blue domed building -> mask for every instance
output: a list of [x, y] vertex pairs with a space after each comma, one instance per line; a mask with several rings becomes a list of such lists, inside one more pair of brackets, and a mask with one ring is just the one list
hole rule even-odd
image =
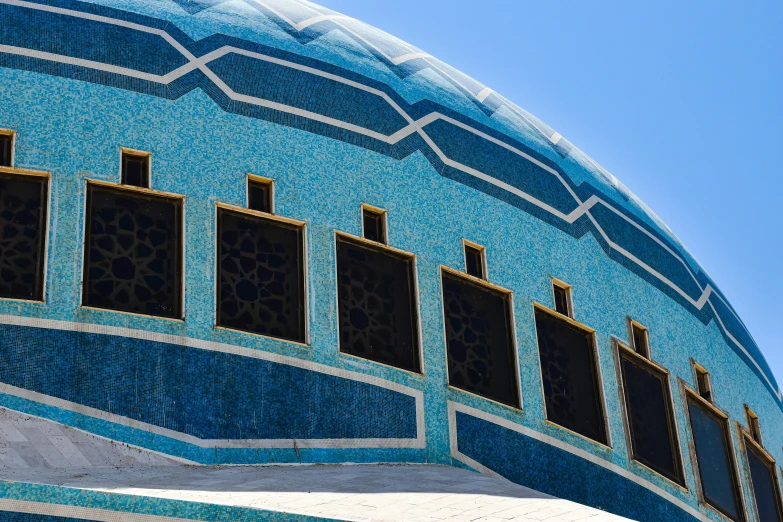
[[125, 460], [187, 464], [186, 469], [235, 473], [268, 464], [423, 464], [470, 470], [634, 520], [782, 521], [779, 462], [783, 461], [783, 395], [758, 346], [722, 292], [663, 222], [615, 178], [546, 124], [489, 88], [434, 57], [377, 29], [304, 0], [0, 0], [0, 408], [0, 512], [5, 520], [300, 520], [303, 514], [200, 505], [141, 493], [113, 494], [110, 479], [72, 488], [46, 470], [81, 469], [114, 462], [89, 442], [126, 447]]

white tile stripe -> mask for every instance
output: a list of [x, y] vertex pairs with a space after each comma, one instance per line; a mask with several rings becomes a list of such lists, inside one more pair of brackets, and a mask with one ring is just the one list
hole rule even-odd
[[282, 355], [236, 346], [191, 338], [125, 328], [92, 324], [60, 321], [8, 315], [0, 315], [0, 324], [14, 325], [119, 336], [165, 343], [259, 359], [304, 369], [373, 385], [411, 396], [415, 399], [417, 438], [303, 439], [203, 439], [69, 401], [6, 384], [0, 382], [0, 392], [117, 424], [174, 439], [203, 448], [402, 448], [423, 449], [426, 445], [424, 425], [423, 392], [412, 388], [376, 377]]
[[488, 87], [484, 87], [479, 93], [476, 94], [477, 101], [484, 102], [488, 96], [492, 94], [494, 91]]
[[710, 518], [695, 508], [649, 481], [616, 464], [553, 437], [549, 436], [508, 420], [456, 402], [448, 401], [449, 432], [451, 456], [462, 463], [483, 473], [489, 471], [489, 475], [498, 476], [498, 474], [467, 456], [459, 452], [456, 428], [456, 413], [460, 412], [492, 423], [555, 447], [600, 466], [631, 481], [644, 488], [662, 497], [694, 517], [704, 522], [711, 522]]
[[40, 51], [0, 44], [0, 52], [7, 54], [17, 55], [40, 59], [63, 64], [72, 65], [113, 73], [159, 83], [164, 83], [165, 77], [163, 76], [142, 72], [135, 70], [94, 61], [71, 57]]
[[[652, 239], [683, 264], [697, 286], [701, 289], [698, 281], [683, 259], [655, 236], [597, 196], [593, 196], [585, 202], [580, 202], [578, 197], [557, 171], [516, 148], [456, 120], [438, 113], [432, 113], [388, 136], [311, 112], [245, 95], [238, 94], [225, 85], [226, 89], [230, 91], [235, 99], [257, 105], [262, 105], [278, 110], [282, 110], [332, 125], [336, 125], [393, 144], [434, 121], [443, 120], [464, 129], [513, 152], [556, 176], [561, 183], [580, 206], [567, 215], [521, 190], [465, 165], [447, 158], [438, 147], [434, 147], [443, 161], [451, 166], [491, 183], [528, 201], [571, 224], [599, 202]], [[201, 65], [205, 65], [229, 53], [238, 54], [290, 67], [334, 80], [371, 93], [381, 97], [403, 116], [408, 115], [383, 92], [350, 80], [309, 67], [268, 56], [228, 46], [224, 46], [163, 76], [138, 72], [128, 69], [69, 57], [62, 60], [68, 63], [115, 73], [129, 75], [162, 83], [169, 83]], [[695, 307], [701, 309], [712, 291], [710, 286], [703, 290], [698, 301], [694, 300], [676, 285], [611, 240], [593, 220], [605, 240], [611, 247], [634, 261], [677, 292]], [[62, 57], [58, 55], [9, 46], [0, 45], [0, 52], [15, 54], [56, 61]]]
[[199, 519], [189, 519], [134, 513], [68, 505], [10, 499], [2, 498], [0, 502], [0, 510], [23, 513], [82, 519], [97, 522], [192, 522]]
[[[583, 203], [558, 172], [521, 151], [474, 128], [438, 113], [433, 113], [414, 122], [410, 116], [384, 92], [338, 76], [288, 61], [228, 46], [215, 50], [200, 58], [196, 57], [164, 31], [116, 19], [18, 0], [0, 0], [0, 3], [47, 11], [121, 26], [161, 36], [188, 60], [187, 64], [163, 76], [156, 75], [96, 62], [10, 46], [0, 46], [0, 51], [81, 66], [166, 84], [198, 68], [231, 99], [296, 115], [355, 132], [393, 145], [414, 132], [418, 133], [445, 164], [492, 184], [515, 195], [569, 223], [573, 223], [583, 215], [587, 215], [609, 247], [626, 257], [676, 292], [697, 309], [701, 310], [714, 292], [710, 284], [703, 288], [684, 259], [643, 227], [636, 223], [606, 201], [594, 195]], [[240, 54], [275, 63], [337, 81], [371, 93], [382, 98], [407, 121], [408, 125], [389, 136], [310, 111], [235, 92], [207, 67], [208, 63], [230, 53]], [[567, 215], [527, 193], [482, 172], [448, 158], [426, 133], [422, 127], [441, 119], [462, 128], [513, 152], [556, 176], [579, 206]], [[699, 299], [695, 300], [672, 281], [611, 240], [588, 210], [599, 203], [606, 207], [656, 242], [682, 264], [701, 292]], [[756, 360], [728, 330], [710, 302], [720, 327], [727, 336], [750, 360], [779, 400], [783, 402], [783, 392], [773, 384]], [[297, 24], [262, 2], [255, 0], [295, 28]], [[331, 17], [339, 25], [378, 50], [382, 51], [353, 31]], [[742, 323], [733, 308], [727, 305], [727, 309]]]
[[278, 9], [273, 8], [268, 1], [253, 0], [259, 5], [272, 12], [288, 24], [298, 32], [305, 28], [325, 20], [331, 20], [345, 31], [359, 39], [369, 46], [386, 59], [395, 65], [399, 65], [408, 61], [418, 58], [427, 58], [432, 57], [427, 53], [413, 49], [406, 43], [387, 33], [383, 32], [384, 35], [396, 41], [401, 47], [406, 48], [409, 52], [399, 56], [393, 57], [363, 36], [352, 29], [344, 25], [341, 20], [349, 21], [363, 26], [367, 29], [382, 32], [377, 29], [349, 16], [341, 15], [326, 15], [321, 13], [309, 5], [298, 2], [296, 3], [316, 14], [316, 16], [309, 18], [298, 23], [296, 23], [284, 14]]
[[[182, 464], [193, 465], [200, 465], [198, 462], [158, 451], [153, 449], [144, 447], [126, 442], [121, 442], [124, 446], [147, 453], [153, 454]], [[69, 429], [77, 431], [98, 439], [104, 440], [110, 443], [115, 443], [119, 441], [83, 429], [68, 425]], [[58, 422], [47, 418], [29, 414], [23, 412], [19, 412], [10, 408], [6, 408], [7, 411], [13, 411], [27, 416], [39, 418], [48, 423], [54, 423]]]

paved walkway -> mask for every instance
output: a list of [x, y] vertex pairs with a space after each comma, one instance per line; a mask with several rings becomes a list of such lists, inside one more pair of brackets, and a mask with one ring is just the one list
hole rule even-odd
[[[55, 485], [81, 489], [222, 505], [248, 507], [351, 521], [419, 521], [528, 522], [545, 520], [549, 522], [614, 522], [626, 519], [578, 504], [546, 495], [504, 480], [456, 468], [429, 465], [243, 466], [208, 467], [184, 465], [52, 423], [6, 410], [0, 410], [0, 453], [4, 467], [0, 468], [0, 480]], [[53, 438], [66, 436], [58, 433], [65, 433], [83, 458], [77, 457], [70, 446]], [[29, 445], [21, 446], [21, 434]], [[37, 434], [28, 425], [36, 425]], [[62, 456], [53, 456], [55, 448]], [[63, 459], [72, 464], [65, 468]]]
[[120, 467], [178, 465], [176, 461], [152, 452], [135, 448], [128, 445], [93, 435], [77, 429], [47, 420], [0, 407], [0, 468], [25, 469], [52, 468], [56, 469], [85, 468], [109, 466]]

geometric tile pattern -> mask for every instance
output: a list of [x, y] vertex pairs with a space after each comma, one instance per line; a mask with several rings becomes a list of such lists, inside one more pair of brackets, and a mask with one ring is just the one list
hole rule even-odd
[[[0, 0], [0, 65], [92, 82], [174, 100], [195, 88], [203, 89], [223, 110], [314, 132], [400, 159], [419, 150], [442, 175], [482, 191], [518, 207], [576, 237], [591, 233], [610, 257], [669, 295], [703, 322], [716, 321], [726, 341], [765, 384], [783, 410], [783, 398], [771, 372], [755, 342], [724, 297], [664, 225], [616, 181], [553, 130], [481, 84], [407, 44], [343, 15], [297, 0], [247, 0], [248, 4], [301, 44], [308, 45], [335, 29], [352, 39], [399, 79], [427, 69], [455, 88], [471, 105], [456, 109], [425, 98], [409, 104], [392, 80], [382, 81], [350, 69], [290, 51], [225, 34], [215, 34], [196, 40], [165, 20], [73, 0], [55, 1]], [[183, 15], [201, 16], [224, 6], [224, 2], [179, 0]], [[491, 116], [503, 111], [514, 114], [519, 124], [502, 128]], [[520, 134], [537, 135], [546, 149], [536, 150], [517, 139]], [[563, 165], [578, 169], [584, 180], [576, 183], [566, 172]]]
[[201, 447], [273, 447], [285, 444], [336, 445], [341, 440], [356, 447], [410, 446], [418, 443], [417, 398], [410, 394], [365, 382], [281, 363], [215, 350], [194, 349], [186, 345], [85, 332], [11, 325], [3, 325], [0, 329], [0, 382], [26, 393], [34, 393], [103, 412], [131, 425], [142, 426]]
[[[726, 369], [748, 376], [713, 333], [718, 330], [781, 405], [779, 390], [752, 338], [713, 283], [666, 227], [622, 186], [554, 131], [483, 86], [424, 53], [359, 22], [299, 0], [94, 0], [102, 5], [71, 0], [0, 0], [0, 68], [34, 93], [56, 84], [66, 93], [89, 94], [161, 109], [161, 120], [184, 133], [197, 132], [190, 119], [172, 123], [169, 110], [192, 109], [196, 118], [209, 117], [340, 152], [334, 158], [365, 157], [394, 172], [394, 161], [417, 155], [399, 166], [406, 175], [401, 195], [417, 194], [432, 182], [469, 200], [468, 186], [528, 213], [542, 222], [526, 240], [533, 247], [553, 241], [593, 248], [594, 244], [561, 237], [591, 235], [617, 265], [598, 262], [597, 285], [590, 284], [591, 266], [570, 274], [580, 291], [628, 292], [619, 299], [646, 316], [652, 308], [634, 297], [657, 300], [653, 328], [662, 332], [673, 315], [691, 332], [699, 332], [693, 355], [710, 363], [716, 383], [724, 382]], [[210, 259], [211, 240], [190, 248], [199, 228], [213, 223], [205, 214], [206, 191], [171, 190], [187, 194], [188, 242], [188, 320], [172, 323], [79, 309], [63, 295], [73, 278], [62, 273], [68, 247], [78, 252], [82, 233], [61, 216], [85, 216], [71, 186], [82, 158], [40, 165], [38, 157], [61, 132], [36, 132], [36, 119], [16, 113], [23, 166], [53, 170], [52, 231], [48, 304], [5, 304], [0, 321], [0, 399], [6, 406], [52, 418], [93, 433], [201, 463], [322, 462], [456, 462], [637, 519], [707, 520], [688, 460], [684, 458], [687, 492], [636, 466], [624, 452], [622, 398], [616, 394], [612, 372], [603, 371], [604, 405], [611, 434], [598, 446], [546, 425], [536, 386], [541, 376], [530, 335], [541, 330], [509, 313], [521, 343], [510, 385], [525, 392], [524, 410], [508, 409], [446, 387], [442, 348], [434, 361], [432, 347], [443, 317], [426, 304], [438, 293], [425, 264], [445, 257], [412, 240], [421, 270], [421, 339], [427, 379], [337, 355], [341, 330], [334, 322], [340, 295], [324, 318], [324, 278], [322, 217], [306, 209], [289, 213], [313, 221], [313, 250], [300, 238], [303, 275], [301, 328], [306, 332], [313, 317], [313, 346], [291, 346], [212, 328], [211, 270], [194, 282], [192, 267]], [[84, 433], [44, 422], [3, 421], [0, 414], [0, 469], [42, 484], [0, 483], [0, 512], [13, 509], [31, 516], [99, 520], [114, 509], [142, 519], [153, 513], [176, 519], [254, 520], [261, 516], [254, 506], [219, 506], [208, 502], [257, 501], [265, 491], [241, 489], [258, 477], [220, 470], [138, 469], [137, 462], [158, 458], [135, 449], [109, 447]], [[688, 380], [687, 349], [677, 324], [659, 344], [673, 376]], [[758, 397], [752, 376], [720, 402], [735, 409], [758, 398], [767, 427], [781, 420], [765, 393]], [[611, 314], [589, 309], [598, 338], [623, 331], [606, 318], [624, 318], [626, 305], [617, 305]], [[338, 477], [351, 490], [374, 485], [385, 491], [389, 478], [361, 475]], [[526, 227], [532, 220], [489, 198], [475, 197], [477, 202]], [[498, 270], [517, 300], [511, 311], [524, 306], [536, 284], [519, 284]], [[289, 492], [276, 490], [266, 497], [266, 519], [284, 519], [289, 509], [273, 502]], [[113, 109], [73, 115], [76, 122], [97, 121], [130, 113]], [[189, 183], [201, 167], [164, 175], [162, 185]], [[393, 509], [417, 519], [421, 505], [397, 496]], [[541, 248], [529, 260], [556, 267], [559, 251]], [[261, 152], [260, 160], [284, 163], [288, 151], [277, 147]], [[688, 453], [688, 420], [678, 410], [680, 449]], [[175, 483], [191, 496], [164, 499], [159, 490]], [[233, 162], [224, 133], [206, 139]], [[714, 320], [716, 328], [702, 328], [664, 300], [664, 294], [705, 325]], [[0, 101], [15, 111], [28, 101], [23, 91]], [[333, 142], [253, 121], [251, 117], [330, 138]], [[541, 517], [552, 513], [514, 511], [493, 518]], [[611, 363], [608, 342], [597, 349], [604, 371]], [[621, 265], [661, 291], [654, 292], [618, 269]], [[106, 175], [105, 158], [82, 173]], [[405, 224], [417, 234], [430, 217]], [[179, 136], [163, 132], [148, 149]], [[433, 474], [418, 495], [441, 484]], [[193, 160], [195, 149], [175, 160], [177, 166]], [[493, 230], [464, 223], [475, 235]], [[459, 505], [458, 518], [469, 517], [470, 506]], [[349, 181], [362, 179], [360, 171], [345, 171]], [[237, 188], [219, 188], [237, 202]], [[398, 482], [413, 490], [415, 472], [407, 479]], [[272, 485], [295, 488], [277, 475]], [[51, 127], [61, 130], [72, 120], [63, 118]], [[482, 371], [483, 358], [464, 371]], [[115, 494], [138, 487], [140, 496]], [[302, 204], [284, 196], [280, 206]], [[321, 516], [327, 516], [333, 499], [327, 499]], [[75, 485], [75, 491], [53, 485], [64, 482]], [[356, 516], [371, 518], [363, 506]], [[303, 182], [321, 182], [304, 173]], [[456, 183], [434, 179], [434, 172]], [[106, 471], [107, 462], [123, 469]], [[73, 476], [83, 466], [88, 475]]]

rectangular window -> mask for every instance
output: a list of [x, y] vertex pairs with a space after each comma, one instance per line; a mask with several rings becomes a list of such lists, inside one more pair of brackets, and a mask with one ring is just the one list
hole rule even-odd
[[181, 198], [90, 183], [87, 187], [86, 243], [84, 269], [83, 305], [92, 307], [171, 318], [182, 318], [182, 202]]
[[248, 177], [247, 202], [249, 209], [270, 214], [274, 212], [273, 203], [273, 182], [270, 180]]
[[135, 153], [122, 151], [121, 180], [121, 184], [144, 188], [150, 188], [150, 163], [151, 157], [149, 154]]
[[746, 440], [746, 453], [749, 472], [759, 522], [783, 522], [783, 505], [781, 505], [781, 494], [775, 470], [775, 463], [751, 442]]
[[600, 387], [596, 355], [595, 340], [593, 332], [561, 317], [542, 307], [536, 306], [535, 317], [547, 419], [552, 422], [572, 431], [603, 444], [608, 444], [606, 430], [605, 415]]
[[464, 250], [466, 269], [466, 273], [474, 277], [481, 279], [486, 279], [485, 260], [485, 252], [483, 248], [464, 243]]
[[13, 153], [13, 140], [14, 136], [10, 133], [0, 133], [0, 167], [10, 167], [14, 165], [12, 165]]
[[702, 492], [706, 503], [732, 520], [739, 522], [743, 520], [741, 498], [731, 449], [728, 419], [718, 414], [703, 401], [689, 395], [687, 401], [694, 447], [697, 461]]
[[696, 374], [698, 391], [700, 396], [709, 402], [713, 402], [713, 397], [709, 372], [705, 369], [697, 364], [694, 365]]
[[386, 219], [385, 212], [368, 208], [369, 207], [362, 207], [363, 233], [364, 238], [373, 241], [384, 244], [387, 244], [386, 229], [385, 223]]
[[571, 298], [571, 286], [553, 279], [553, 290], [555, 310], [559, 313], [568, 317], [573, 318], [573, 314]]
[[304, 225], [254, 215], [224, 208], [217, 208], [218, 257], [217, 262], [218, 292], [217, 302], [217, 325], [224, 327], [305, 343], [305, 284]]
[[619, 356], [623, 389], [629, 430], [632, 455], [634, 459], [679, 485], [684, 486], [684, 480], [674, 417], [672, 409], [668, 375], [648, 362], [623, 348], [619, 348]]
[[640, 355], [646, 358], [650, 358], [649, 339], [648, 330], [635, 321], [629, 320], [630, 323], [631, 337], [633, 349]]
[[762, 445], [761, 431], [760, 427], [760, 423], [758, 417], [750, 408], [746, 406], [747, 427], [750, 435], [753, 440], [760, 445]]
[[447, 271], [442, 271], [443, 302], [448, 364], [448, 379], [450, 385], [514, 407], [519, 407], [516, 356], [514, 347], [511, 303], [511, 294], [478, 283]]
[[420, 362], [414, 264], [413, 256], [344, 236], [339, 234], [336, 239], [339, 333], [340, 352], [346, 353], [413, 372], [420, 372]]
[[0, 172], [0, 241], [0, 297], [5, 298], [43, 301], [44, 295], [44, 282], [45, 248], [48, 214], [48, 178], [42, 176], [24, 175]]

